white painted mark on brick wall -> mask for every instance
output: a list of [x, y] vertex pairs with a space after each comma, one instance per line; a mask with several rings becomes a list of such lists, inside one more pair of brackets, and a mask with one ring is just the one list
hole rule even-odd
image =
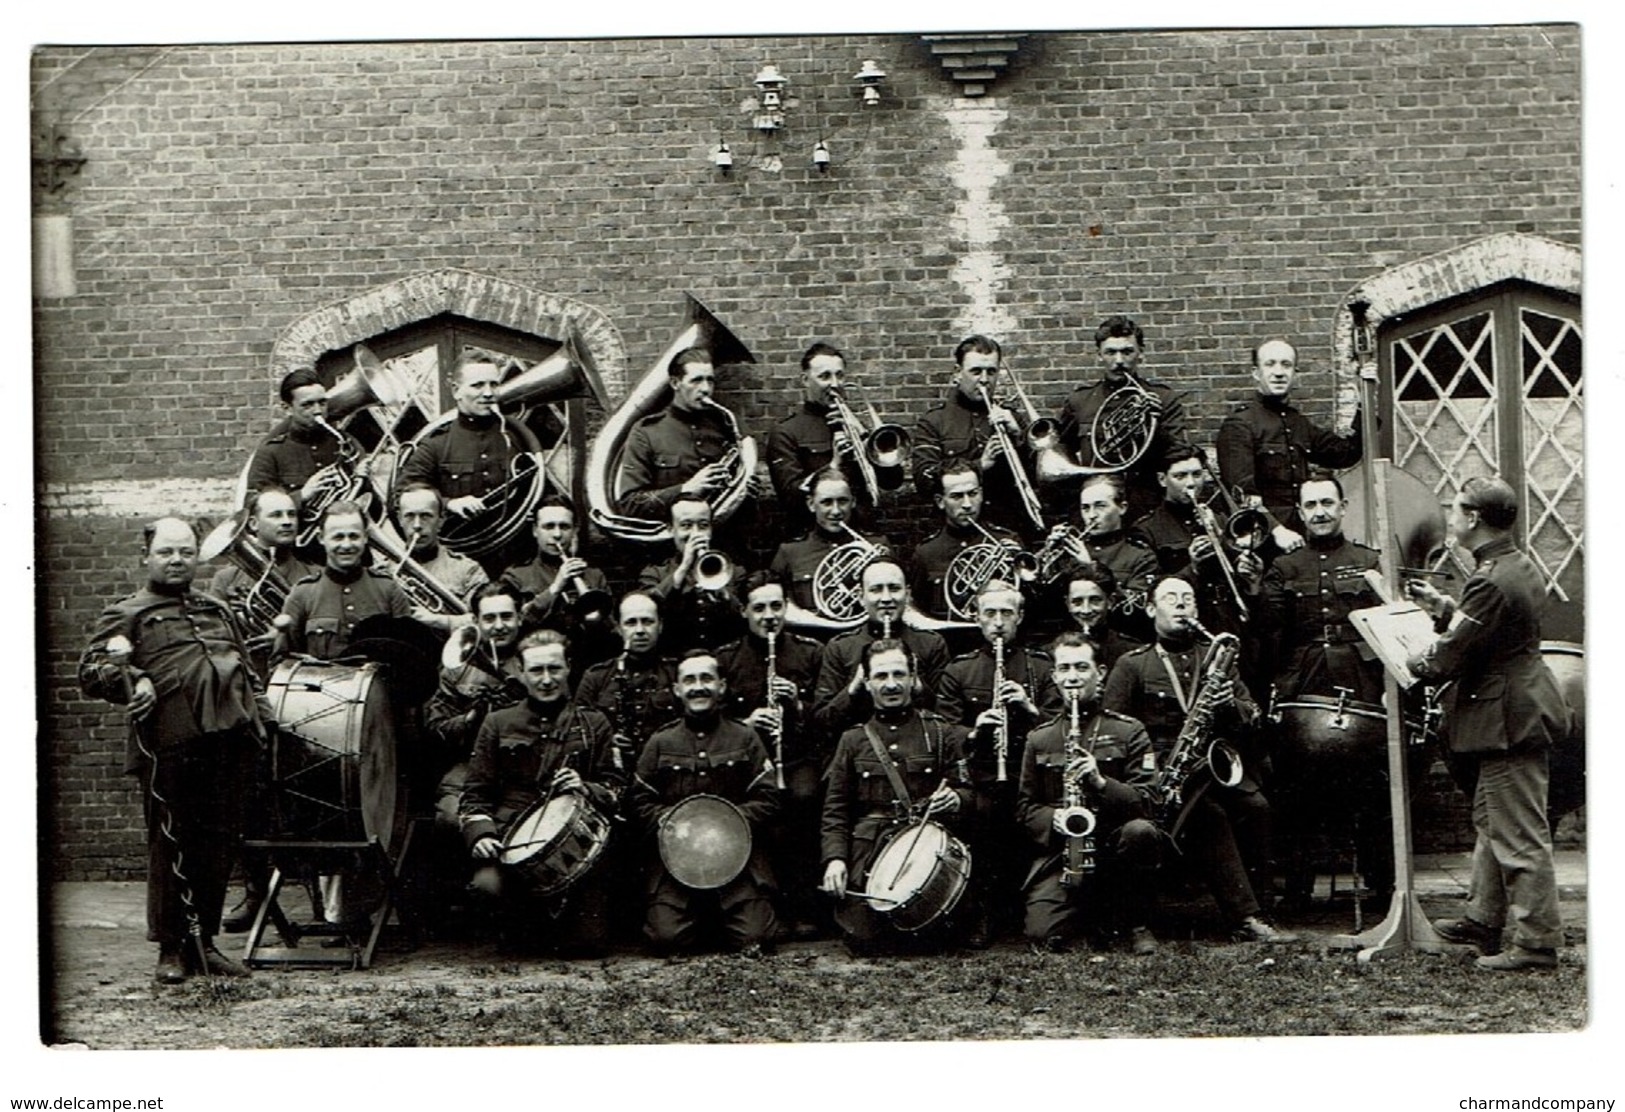
[[49, 517], [151, 518], [166, 515], [221, 517], [233, 511], [234, 479], [146, 479], [142, 480], [106, 480], [45, 484], [40, 493], [39, 503]]
[[992, 198], [996, 181], [1012, 169], [989, 140], [1009, 115], [991, 100], [956, 99], [943, 114], [957, 142], [957, 151], [950, 168], [950, 177], [963, 193], [951, 218], [955, 232], [963, 239], [966, 249], [952, 271], [953, 280], [969, 295], [970, 302], [955, 320], [958, 335], [981, 332], [1002, 338], [1011, 336], [1019, 327], [1019, 320], [1000, 299], [1010, 271], [997, 247], [1009, 220], [1000, 204]]

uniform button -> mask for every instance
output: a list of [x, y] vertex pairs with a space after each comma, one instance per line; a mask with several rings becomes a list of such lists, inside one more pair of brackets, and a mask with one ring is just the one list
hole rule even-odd
[[342, 588], [342, 593], [347, 594], [351, 593], [351, 589], [348, 585]]
[[889, 749], [894, 752], [898, 750], [898, 745], [894, 743], [888, 747]]
[[707, 775], [707, 770], [703, 769], [698, 770], [698, 775], [702, 778]]
[[354, 604], [347, 604], [345, 608], [346, 610], [353, 611], [355, 608]]
[[923, 771], [928, 774], [934, 770], [928, 765]]

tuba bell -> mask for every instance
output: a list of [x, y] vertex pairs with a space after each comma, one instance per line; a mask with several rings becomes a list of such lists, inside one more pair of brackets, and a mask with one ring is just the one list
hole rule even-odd
[[[671, 395], [667, 371], [672, 358], [689, 347], [707, 348], [715, 365], [756, 362], [753, 354], [692, 295], [686, 295], [688, 323], [613, 412], [593, 442], [586, 462], [585, 481], [590, 520], [612, 538], [652, 543], [671, 539], [669, 523], [635, 517], [618, 511], [618, 482], [623, 452], [632, 429], [639, 421], [667, 406]], [[718, 509], [723, 501], [734, 495], [734, 508], [744, 495], [741, 489], [755, 467], [755, 443], [750, 444], [749, 469], [740, 464], [741, 483], [731, 483], [713, 503], [713, 523], [722, 519]]]

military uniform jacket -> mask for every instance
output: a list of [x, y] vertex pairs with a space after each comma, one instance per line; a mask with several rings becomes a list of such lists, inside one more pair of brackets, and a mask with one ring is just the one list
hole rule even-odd
[[[828, 770], [821, 824], [821, 867], [833, 860], [845, 860], [849, 869], [848, 889], [860, 889], [885, 836], [913, 820], [896, 797], [890, 780], [862, 725], [843, 732]], [[908, 791], [910, 806], [923, 813], [923, 803], [945, 780], [960, 798], [959, 810], [932, 818], [950, 828], [967, 812], [973, 794], [965, 773], [962, 748], [953, 727], [934, 712], [907, 709], [874, 716], [870, 722]]]
[[625, 778], [611, 760], [611, 727], [603, 714], [562, 701], [549, 707], [527, 697], [522, 703], [490, 713], [479, 727], [459, 808], [459, 823], [466, 845], [471, 848], [481, 837], [500, 837], [525, 809], [546, 793], [556, 771], [569, 766], [580, 774], [590, 801], [608, 816], [614, 814]]
[[534, 436], [520, 423], [501, 416], [477, 417], [459, 411], [455, 418], [429, 431], [403, 461], [395, 482], [396, 490], [412, 483], [425, 483], [438, 489], [446, 500], [467, 496], [483, 496], [505, 483], [512, 475], [512, 460], [521, 453], [539, 451]]
[[[829, 423], [830, 406], [804, 401], [801, 407], [772, 428], [767, 443], [767, 461], [774, 488], [782, 505], [793, 513], [798, 522], [807, 520], [805, 502], [811, 477], [834, 460], [833, 429]], [[857, 466], [848, 458], [843, 458], [839, 466], [856, 496], [873, 504], [873, 492], [867, 491]], [[884, 490], [896, 489], [904, 481], [901, 467], [884, 468], [875, 467], [876, 480]]]
[[[1017, 643], [1005, 647], [1005, 677], [1021, 684], [1040, 711], [1036, 718], [1017, 705], [1008, 705], [1009, 734], [1006, 772], [1015, 773], [1020, 767], [1022, 741], [1036, 724], [1060, 712], [1063, 698], [1051, 679], [1052, 661], [1049, 653]], [[994, 654], [990, 644], [955, 657], [944, 670], [937, 684], [937, 709], [951, 724], [970, 728], [979, 714], [993, 705]], [[993, 732], [988, 730], [967, 741], [967, 756], [973, 778], [979, 782], [994, 778], [996, 763]]]
[[[930, 616], [941, 619], [950, 618], [944, 586], [947, 569], [956, 557], [967, 548], [988, 542], [974, 527], [962, 530], [946, 525], [941, 530], [919, 546], [915, 551], [910, 577], [910, 597]], [[1021, 538], [1010, 530], [998, 525], [988, 525], [987, 530], [996, 537], [1020, 544]]]
[[[562, 562], [539, 553], [533, 560], [514, 565], [504, 571], [499, 580], [518, 594], [521, 630], [525, 632], [545, 628], [568, 632], [577, 624], [569, 617], [569, 606], [578, 595], [574, 583], [568, 584], [557, 598], [548, 597], [547, 591], [557, 577]], [[589, 590], [610, 590], [607, 578], [599, 568], [589, 567], [578, 577]]]
[[[141, 727], [148, 746], [161, 755], [205, 735], [240, 729], [263, 741], [270, 712], [256, 696], [257, 681], [247, 664], [247, 655], [226, 605], [214, 597], [189, 590], [171, 596], [144, 588], [107, 606], [98, 618], [78, 667], [79, 686], [86, 696], [126, 706], [137, 682], [144, 677], [151, 679], [158, 700]], [[127, 670], [107, 660], [106, 641], [122, 634], [133, 646]], [[132, 735], [126, 742], [125, 771], [135, 771], [143, 759]]]
[[727, 587], [719, 590], [700, 590], [693, 585], [692, 577], [678, 590], [673, 579], [681, 557], [674, 555], [662, 564], [647, 566], [639, 574], [639, 587], [657, 601], [662, 619], [662, 648], [675, 655], [694, 647], [714, 649], [742, 634], [744, 622], [732, 589], [743, 574], [741, 566], [735, 561]]
[[[1105, 709], [1140, 721], [1149, 734], [1157, 762], [1164, 760], [1174, 744], [1186, 718], [1186, 708], [1158, 651], [1159, 645], [1165, 652], [1185, 698], [1193, 701], [1204, 675], [1201, 664], [1207, 653], [1207, 646], [1175, 640], [1134, 648], [1117, 659], [1109, 674], [1102, 700]], [[1261, 712], [1242, 682], [1234, 661], [1228, 673], [1236, 691], [1234, 703], [1217, 711], [1213, 736], [1223, 736], [1244, 753], [1247, 738], [1238, 735], [1238, 729], [1256, 724]], [[1243, 762], [1250, 778], [1250, 766]]]
[[814, 611], [814, 582], [817, 569], [827, 554], [849, 539], [844, 535], [833, 537], [814, 529], [800, 540], [780, 544], [774, 554], [769, 566], [769, 571], [776, 581], [783, 585], [788, 599], [804, 609]]
[[636, 775], [627, 793], [628, 808], [650, 836], [651, 865], [662, 871], [653, 841], [660, 817], [667, 809], [694, 794], [717, 795], [737, 806], [752, 829], [752, 850], [747, 871], [754, 882], [771, 887], [774, 879], [768, 862], [766, 837], [782, 803], [772, 762], [756, 731], [737, 721], [717, 715], [705, 720], [691, 720], [687, 715], [658, 730], [644, 747], [636, 765]]
[[[1111, 711], [1085, 709], [1080, 716], [1080, 732], [1083, 748], [1093, 753], [1105, 782], [1098, 792], [1085, 778], [1081, 785], [1082, 804], [1097, 815], [1096, 842], [1106, 842], [1111, 833], [1132, 819], [1150, 817], [1149, 806], [1156, 775], [1146, 759], [1151, 743], [1142, 723]], [[1058, 864], [1067, 839], [1053, 830], [1053, 815], [1065, 802], [1066, 737], [1071, 723], [1065, 711], [1028, 734], [1021, 766], [1016, 815], [1038, 853], [1026, 879], [1027, 885]]]
[[[1188, 503], [1176, 503], [1164, 500], [1155, 510], [1138, 520], [1130, 530], [1150, 547], [1157, 559], [1158, 571], [1154, 579], [1176, 575], [1191, 585], [1197, 594], [1200, 611], [1204, 622], [1221, 631], [1235, 631], [1239, 626], [1229, 589], [1216, 558], [1205, 559], [1199, 567], [1193, 567], [1188, 549], [1195, 536], [1203, 535], [1203, 528], [1195, 521], [1195, 507]], [[1227, 550], [1226, 554], [1234, 566], [1236, 554]]]
[[607, 715], [614, 727], [625, 765], [630, 769], [644, 745], [655, 730], [681, 714], [673, 690], [676, 674], [676, 662], [655, 654], [634, 655], [624, 652], [615, 658], [592, 666], [582, 674], [573, 699], [579, 706], [595, 708]]
[[329, 568], [306, 577], [294, 585], [284, 603], [283, 612], [293, 620], [287, 631], [289, 651], [306, 653], [328, 661], [340, 657], [348, 646], [355, 626], [364, 619], [382, 614], [397, 617], [410, 617], [411, 605], [390, 575], [367, 566], [346, 571]]
[[1316, 425], [1283, 398], [1257, 396], [1238, 406], [1220, 423], [1216, 445], [1220, 475], [1228, 490], [1239, 486], [1245, 496], [1258, 496], [1275, 520], [1284, 525], [1293, 520], [1300, 484], [1308, 478], [1312, 465], [1330, 469], [1350, 467], [1362, 458], [1362, 442], [1358, 422], [1352, 435], [1344, 437]]
[[1280, 698], [1289, 699], [1308, 694], [1331, 696], [1333, 686], [1349, 687], [1361, 701], [1376, 702], [1382, 695], [1381, 665], [1347, 617], [1352, 610], [1379, 605], [1381, 600], [1365, 580], [1363, 572], [1379, 568], [1379, 551], [1338, 534], [1328, 538], [1308, 537], [1304, 547], [1276, 558], [1264, 576], [1263, 593], [1277, 661], [1274, 671]]
[[[1141, 512], [1162, 496], [1155, 477], [1168, 450], [1188, 442], [1182, 402], [1170, 386], [1135, 374], [1135, 379], [1155, 396], [1159, 405], [1159, 417], [1155, 434], [1149, 447], [1132, 467], [1120, 473], [1126, 483], [1133, 509]], [[1110, 382], [1103, 376], [1100, 380], [1073, 392], [1059, 409], [1057, 430], [1061, 443], [1079, 465], [1101, 467], [1104, 463], [1095, 456], [1090, 443], [1096, 416], [1109, 396], [1125, 385], [1121, 382]]]
[[478, 728], [489, 712], [514, 705], [525, 699], [526, 693], [517, 659], [510, 655], [503, 658], [500, 665], [500, 678], [477, 666], [452, 669], [442, 667], [436, 691], [424, 709], [424, 728], [437, 741], [447, 767], [468, 757]]
[[1443, 731], [1449, 750], [1455, 753], [1502, 753], [1550, 745], [1568, 733], [1570, 711], [1539, 652], [1540, 632], [1539, 612], [1545, 601], [1545, 580], [1531, 560], [1504, 537], [1479, 546], [1474, 552], [1477, 568], [1464, 586], [1458, 609], [1460, 620], [1425, 651], [1408, 661], [1411, 671], [1426, 682], [1454, 681], [1442, 695]]
[[623, 455], [620, 510], [628, 515], [659, 521], [669, 520], [670, 506], [679, 498], [681, 485], [704, 466], [719, 461], [735, 443], [728, 419], [718, 410], [709, 406], [687, 411], [672, 407], [637, 423], [630, 432]]
[[[775, 667], [778, 675], [795, 683], [798, 692], [796, 704], [785, 703], [784, 753], [786, 766], [819, 760], [826, 750], [809, 721], [823, 649], [817, 640], [785, 630], [777, 640]], [[743, 721], [755, 709], [766, 705], [766, 642], [751, 633], [722, 647], [717, 652], [720, 671], [728, 686], [724, 711], [728, 716]], [[772, 752], [772, 741], [762, 733], [763, 744]]]
[[[1115, 585], [1108, 611], [1113, 627], [1140, 641], [1150, 636], [1150, 628], [1143, 609], [1160, 571], [1158, 556], [1145, 536], [1131, 530], [1119, 529], [1086, 538], [1086, 543], [1094, 560], [1111, 571]], [[1062, 559], [1062, 570], [1053, 581], [1053, 606], [1063, 617], [1066, 611], [1065, 594], [1067, 583], [1080, 566], [1069, 556]]]
[[[321, 427], [295, 432], [286, 419], [279, 423], [255, 451], [250, 460], [245, 487], [250, 495], [268, 487], [277, 487], [295, 494], [320, 469], [338, 461], [342, 456], [340, 440]], [[358, 458], [364, 451], [353, 437], [341, 432], [350, 449]]]
[[[813, 723], [825, 736], [835, 737], [870, 716], [872, 703], [866, 687], [861, 687], [856, 695], [848, 695], [846, 688], [861, 664], [866, 645], [882, 636], [880, 623], [870, 622], [835, 637], [826, 645], [814, 697]], [[894, 624], [893, 635], [908, 645], [915, 655], [916, 671], [921, 687], [915, 698], [916, 705], [928, 710], [934, 704], [936, 683], [949, 658], [946, 642], [934, 631], [915, 630], [899, 621]]]
[[483, 568], [475, 561], [452, 550], [442, 544], [436, 546], [434, 554], [430, 556], [414, 553], [411, 558], [420, 565], [426, 573], [467, 606], [474, 592], [488, 583], [489, 578]]
[[[979, 468], [980, 456], [993, 433], [986, 407], [965, 397], [956, 387], [951, 389], [946, 400], [919, 417], [914, 434], [911, 461], [916, 488], [929, 499], [940, 492], [940, 475], [945, 463], [962, 460]], [[1017, 529], [1031, 526], [1024, 512], [1009, 465], [1002, 461], [980, 475], [984, 494], [984, 518]], [[1023, 466], [1031, 476], [1024, 435], [1012, 435], [1011, 441]]]

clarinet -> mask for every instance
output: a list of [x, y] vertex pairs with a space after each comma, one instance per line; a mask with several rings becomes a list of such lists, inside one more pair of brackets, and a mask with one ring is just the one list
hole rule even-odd
[[1008, 708], [1003, 701], [1000, 694], [1005, 682], [1005, 664], [1004, 639], [1001, 634], [993, 637], [994, 660], [993, 693], [993, 703], [1000, 716], [995, 731], [996, 778], [997, 782], [1008, 782], [1007, 769], [1010, 725]]
[[778, 711], [780, 716], [772, 730], [773, 749], [776, 774], [776, 785], [779, 790], [785, 790], [783, 739], [784, 741], [783, 710], [774, 693], [777, 678], [776, 667], [776, 645], [778, 630], [774, 628], [768, 632], [766, 640], [766, 704]]

